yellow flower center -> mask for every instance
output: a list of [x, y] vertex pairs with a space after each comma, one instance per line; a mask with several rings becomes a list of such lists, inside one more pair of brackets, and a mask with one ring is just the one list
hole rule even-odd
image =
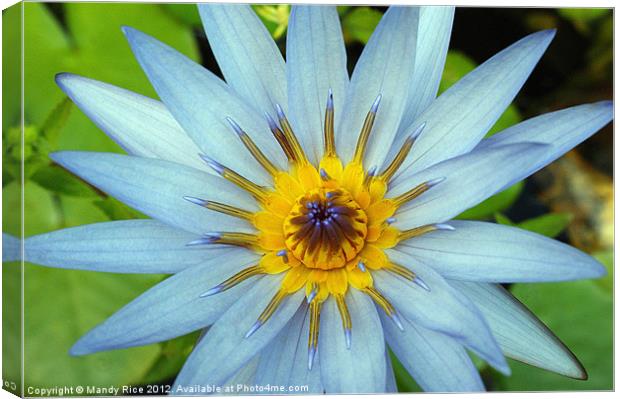
[[203, 157], [208, 164], [225, 178], [241, 187], [254, 196], [262, 209], [254, 213], [224, 204], [188, 197], [187, 199], [210, 209], [247, 220], [258, 230], [256, 234], [229, 232], [211, 233], [193, 243], [198, 244], [210, 243], [245, 246], [262, 255], [258, 264], [243, 270], [203, 294], [207, 296], [226, 290], [246, 279], [259, 274], [285, 274], [281, 287], [250, 330], [248, 336], [265, 323], [288, 294], [304, 289], [309, 305], [310, 322], [309, 343], [309, 367], [311, 367], [318, 343], [319, 316], [322, 303], [330, 296], [334, 297], [341, 315], [347, 346], [350, 346], [351, 321], [345, 299], [346, 292], [351, 287], [367, 294], [401, 327], [397, 312], [387, 299], [373, 287], [371, 270], [385, 269], [428, 289], [408, 268], [392, 263], [384, 251], [402, 241], [446, 225], [430, 225], [404, 231], [400, 231], [391, 226], [395, 212], [403, 204], [420, 195], [442, 179], [437, 179], [423, 183], [394, 198], [384, 198], [389, 181], [407, 156], [415, 137], [424, 126], [419, 127], [404, 144], [392, 162], [378, 175], [363, 168], [362, 160], [379, 104], [380, 95], [372, 106], [363, 124], [352, 161], [344, 166], [336, 154], [333, 126], [333, 104], [330, 92], [325, 117], [324, 140], [324, 156], [317, 167], [308, 161], [303, 150], [282, 110], [278, 107], [278, 123], [269, 119], [270, 128], [288, 158], [290, 167], [288, 171], [278, 170], [235, 122], [229, 119], [230, 124], [253, 156], [273, 176], [273, 188], [261, 187], [207, 157]]

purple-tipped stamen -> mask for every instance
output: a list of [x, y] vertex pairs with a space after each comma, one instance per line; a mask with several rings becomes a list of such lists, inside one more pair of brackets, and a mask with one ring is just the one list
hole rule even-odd
[[240, 136], [245, 135], [245, 133], [241, 128], [232, 118], [228, 117], [226, 117], [227, 122], [228, 122], [235, 132], [236, 133]]
[[448, 224], [439, 223], [434, 225], [435, 229], [439, 230], [450, 231], [454, 231], [455, 229], [454, 227]]
[[447, 178], [444, 177], [440, 177], [438, 178], [432, 179], [426, 182], [427, 187], [430, 188], [442, 182]]
[[397, 312], [393, 312], [390, 316], [393, 321], [399, 329], [399, 330], [404, 331], [404, 328], [402, 323], [400, 317]]
[[195, 197], [187, 196], [182, 197], [187, 201], [200, 206], [204, 206], [209, 202], [206, 200]]
[[345, 328], [344, 330], [345, 338], [345, 342], [347, 349], [350, 349], [351, 347], [351, 329], [349, 328]]
[[282, 257], [285, 264], [288, 263], [288, 258], [287, 251], [285, 250], [281, 250], [277, 252], [276, 255]]
[[261, 327], [263, 323], [260, 321], [256, 321], [252, 327], [250, 329], [245, 335], [245, 338], [249, 338], [252, 335]]
[[315, 347], [311, 345], [308, 349], [308, 370], [311, 370], [313, 365], [314, 360], [316, 353], [316, 349]]
[[265, 112], [264, 115], [268, 123], [270, 128], [272, 131], [275, 130], [279, 129], [278, 125], [277, 124], [274, 119], [273, 119], [269, 113]]
[[307, 298], [307, 303], [309, 304], [313, 301], [316, 296], [318, 292], [317, 288], [315, 287], [314, 287], [309, 294]]
[[362, 272], [366, 272], [367, 268], [366, 270], [366, 265], [361, 261], [359, 261], [357, 265], [357, 266]]
[[320, 171], [320, 175], [322, 179], [322, 180], [327, 181], [331, 179], [330, 177], [325, 170], [326, 169], [321, 168]]
[[221, 175], [224, 173], [224, 168], [221, 164], [204, 154], [199, 154], [199, 155], [203, 161], [217, 173]]
[[331, 88], [329, 88], [328, 91], [327, 107], [326, 105], [327, 110], [332, 110], [334, 109], [333, 98], [333, 92]]
[[278, 118], [282, 120], [282, 119], [286, 119], [286, 116], [280, 104], [276, 104], [276, 110]]
[[386, 223], [389, 225], [390, 225], [396, 222], [396, 218], [394, 217], [390, 217], [386, 219]]
[[424, 129], [426, 125], [426, 122], [424, 122], [420, 125], [419, 125], [409, 137], [410, 140], [413, 140], [417, 138], [421, 133]]
[[423, 289], [427, 291], [430, 291], [430, 289], [428, 285], [418, 276], [416, 276], [413, 281], [413, 283], [417, 285]]
[[376, 98], [372, 105], [371, 110], [369, 110], [373, 113], [376, 113], [377, 111], [382, 98], [382, 96], [380, 93]]
[[223, 291], [224, 287], [223, 285], [218, 285], [214, 287], [205, 292], [198, 297], [202, 298], [214, 295]]

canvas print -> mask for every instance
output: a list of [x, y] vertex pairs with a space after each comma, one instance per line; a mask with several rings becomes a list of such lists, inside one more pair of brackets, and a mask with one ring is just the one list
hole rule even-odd
[[612, 10], [603, 8], [494, 8], [388, 5], [69, 3], [23, 2], [3, 11], [3, 389], [27, 397], [167, 395], [277, 395], [509, 391], [604, 391], [613, 389], [613, 187]]

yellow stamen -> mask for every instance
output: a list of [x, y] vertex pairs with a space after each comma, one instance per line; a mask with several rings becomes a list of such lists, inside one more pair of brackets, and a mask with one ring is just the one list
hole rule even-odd
[[419, 236], [432, 231], [438, 230], [437, 225], [426, 225], [406, 230], [400, 232], [398, 239], [399, 243], [401, 241], [407, 240], [411, 238]]
[[277, 309], [284, 299], [288, 295], [289, 294], [280, 289], [274, 296], [258, 318], [258, 322], [263, 325], [273, 314]]
[[309, 356], [308, 363], [308, 368], [311, 369], [317, 349], [318, 345], [319, 332], [320, 326], [320, 314], [322, 302], [315, 300], [310, 303], [310, 310], [309, 308], [310, 315], [308, 345], [308, 352]]
[[240, 246], [250, 248], [255, 248], [258, 244], [258, 238], [255, 234], [234, 232], [227, 232], [223, 233], [219, 233], [212, 236], [212, 243], [231, 245]]
[[375, 101], [371, 109], [366, 116], [357, 142], [354, 156], [353, 161], [357, 163], [362, 164], [364, 154], [373, 125], [375, 120], [377, 108], [381, 97], [380, 95]]
[[252, 155], [261, 165], [269, 173], [273, 176], [279, 171], [273, 164], [262, 152], [246, 133], [242, 133], [244, 134], [239, 134], [239, 136], [245, 146]]
[[416, 276], [416, 274], [408, 269], [398, 264], [391, 262], [389, 262], [386, 266], [385, 264], [385, 269], [408, 280], [413, 281], [415, 280]]
[[326, 109], [324, 127], [324, 147], [325, 157], [336, 157], [335, 141], [334, 128], [334, 119], [333, 96], [331, 90], [330, 90]]
[[224, 281], [203, 294], [200, 297], [204, 297], [208, 296], [225, 291], [235, 286], [253, 276], [266, 273], [265, 271], [260, 265], [256, 265], [251, 267], [244, 269]]
[[302, 147], [294, 133], [290, 124], [283, 111], [279, 105], [277, 108], [279, 122], [287, 142], [294, 154], [296, 161], [301, 164], [307, 164], [308, 162]]
[[352, 326], [350, 314], [347, 306], [345, 300], [344, 295], [340, 294], [336, 294], [335, 298], [339, 311], [342, 321], [343, 327], [345, 334], [345, 340], [347, 348], [350, 348], [351, 342], [350, 340], [351, 336], [351, 332]]
[[252, 221], [253, 217], [253, 213], [248, 211], [225, 204], [217, 202], [211, 201], [207, 201], [204, 206], [209, 209], [215, 211], [246, 220]]
[[397, 208], [419, 196], [425, 192], [432, 187], [444, 180], [442, 177], [438, 179], [434, 179], [420, 184], [416, 186], [410, 190], [392, 199], [397, 204]]
[[364, 292], [370, 296], [376, 304], [380, 306], [389, 316], [395, 314], [395, 309], [393, 305], [378, 291], [373, 287], [365, 287]]
[[415, 140], [411, 136], [405, 142], [397, 154], [388, 167], [384, 170], [380, 176], [380, 179], [388, 183], [402, 164], [407, 156], [412, 147]]

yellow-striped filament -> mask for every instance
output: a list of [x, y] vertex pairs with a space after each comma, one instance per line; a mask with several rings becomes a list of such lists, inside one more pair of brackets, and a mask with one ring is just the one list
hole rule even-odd
[[376, 175], [374, 169], [368, 171], [363, 168], [364, 153], [371, 134], [381, 96], [372, 104], [362, 127], [352, 161], [344, 165], [337, 156], [334, 135], [334, 112], [332, 95], [330, 90], [325, 114], [324, 133], [324, 156], [317, 166], [309, 162], [282, 109], [277, 107], [277, 123], [267, 114], [270, 129], [290, 162], [288, 170], [279, 170], [260, 150], [247, 134], [232, 119], [226, 118], [247, 149], [273, 178], [273, 188], [261, 187], [204, 155], [205, 161], [222, 176], [252, 194], [260, 205], [261, 211], [255, 213], [224, 204], [190, 197], [186, 199], [212, 210], [249, 221], [257, 230], [255, 234], [228, 232], [211, 233], [189, 244], [218, 244], [244, 246], [261, 254], [260, 262], [233, 275], [225, 281], [205, 292], [202, 296], [209, 296], [228, 289], [249, 278], [263, 274], [284, 274], [282, 285], [247, 334], [248, 337], [269, 320], [288, 295], [303, 289], [307, 299], [310, 324], [308, 343], [309, 356], [307, 364], [311, 367], [318, 348], [320, 317], [323, 302], [332, 295], [340, 312], [347, 347], [351, 347], [351, 332], [354, 327], [347, 305], [347, 290], [356, 289], [367, 295], [402, 328], [397, 311], [387, 298], [373, 286], [372, 272], [382, 269], [429, 289], [410, 268], [416, 265], [399, 265], [391, 261], [385, 251], [402, 241], [441, 228], [449, 229], [447, 225], [429, 225], [401, 231], [392, 226], [399, 207], [419, 196], [442, 180], [438, 179], [422, 183], [394, 198], [385, 198], [389, 182], [405, 159], [423, 125], [418, 128], [382, 173]]

